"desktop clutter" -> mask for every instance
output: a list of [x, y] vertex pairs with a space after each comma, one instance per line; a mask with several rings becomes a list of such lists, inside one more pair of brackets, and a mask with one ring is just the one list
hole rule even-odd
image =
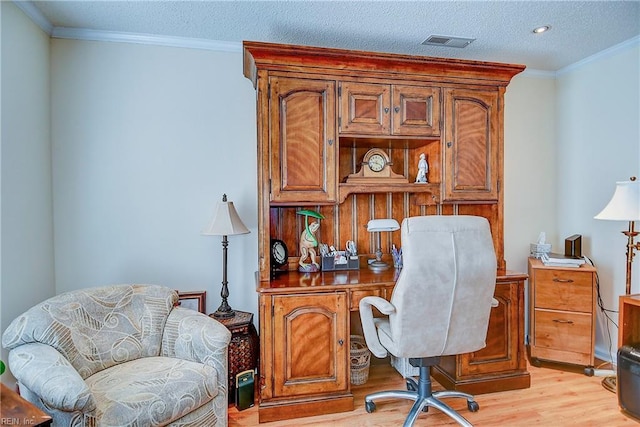
[[546, 232], [541, 232], [536, 243], [530, 243], [530, 257], [540, 259], [545, 266], [568, 267], [578, 267], [586, 262], [585, 258], [582, 256], [581, 247], [581, 235], [575, 234], [565, 239], [565, 249], [564, 254], [551, 252], [553, 246], [549, 243], [546, 243]]
[[[324, 219], [323, 215], [317, 212], [305, 209], [296, 213], [305, 217], [305, 228], [301, 234], [299, 243], [300, 257], [298, 264], [298, 271], [305, 273], [323, 271], [358, 270], [360, 266], [360, 260], [356, 244], [353, 240], [348, 240], [345, 244], [345, 249], [341, 250], [332, 245], [319, 242], [316, 236], [320, 226], [320, 220]], [[380, 233], [399, 230], [400, 226], [395, 219], [375, 219], [369, 221], [367, 225], [367, 231], [377, 234], [375, 258], [367, 260], [369, 268], [374, 271], [382, 271], [392, 267], [382, 260]], [[393, 259], [393, 268], [402, 269], [402, 250], [393, 244], [391, 252]], [[310, 221], [309, 217], [315, 219]]]

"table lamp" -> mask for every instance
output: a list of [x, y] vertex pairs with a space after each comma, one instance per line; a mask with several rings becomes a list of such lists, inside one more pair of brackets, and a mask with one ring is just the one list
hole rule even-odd
[[367, 225], [367, 230], [373, 233], [377, 233], [376, 240], [376, 252], [375, 250], [376, 259], [372, 261], [369, 261], [369, 268], [375, 272], [383, 271], [389, 268], [389, 264], [383, 261], [382, 261], [381, 238], [380, 233], [394, 231], [400, 229], [398, 222], [394, 219], [371, 219]]
[[227, 251], [228, 243], [227, 236], [251, 233], [243, 223], [234, 207], [233, 202], [227, 201], [227, 195], [223, 194], [222, 202], [218, 203], [216, 213], [209, 225], [202, 231], [202, 235], [207, 235], [222, 236], [223, 260], [223, 275], [221, 295], [222, 301], [218, 309], [213, 313], [213, 317], [218, 319], [235, 317], [235, 313], [228, 303], [227, 299], [229, 295], [227, 277]]

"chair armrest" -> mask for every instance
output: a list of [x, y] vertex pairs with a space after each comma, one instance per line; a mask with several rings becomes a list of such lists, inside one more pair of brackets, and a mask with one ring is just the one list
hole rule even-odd
[[77, 411], [88, 413], [95, 410], [96, 406], [94, 398], [85, 381], [65, 357], [53, 347], [40, 343], [30, 343], [14, 347], [9, 354], [9, 366], [12, 373], [18, 381], [38, 396], [46, 405], [59, 410], [69, 412]]
[[230, 331], [218, 321], [202, 313], [193, 310], [180, 307], [175, 307], [168, 316], [163, 333], [161, 356], [180, 358], [209, 365], [217, 369], [222, 368], [226, 373], [227, 367], [227, 353], [231, 335]]
[[387, 356], [387, 349], [380, 343], [374, 318], [372, 307], [376, 307], [381, 313], [388, 316], [389, 315], [395, 313], [395, 307], [389, 302], [383, 298], [372, 296], [361, 298], [359, 305], [360, 316], [366, 343], [369, 349], [376, 357], [383, 358]]

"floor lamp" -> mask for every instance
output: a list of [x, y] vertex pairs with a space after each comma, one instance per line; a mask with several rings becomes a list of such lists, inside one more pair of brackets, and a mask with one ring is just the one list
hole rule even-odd
[[[626, 278], [625, 295], [631, 294], [632, 261], [635, 254], [634, 251], [640, 249], [640, 244], [634, 243], [634, 239], [639, 233], [635, 231], [635, 221], [640, 220], [640, 181], [637, 181], [635, 177], [631, 177], [629, 181], [617, 182], [615, 191], [613, 196], [609, 202], [601, 212], [593, 218], [603, 220], [609, 220], [628, 221], [628, 231], [621, 231], [627, 237], [626, 256]], [[606, 371], [606, 375], [602, 382], [603, 386], [609, 390], [615, 392], [616, 388], [616, 372], [612, 370]]]
[[207, 235], [222, 236], [223, 260], [223, 275], [221, 295], [222, 301], [218, 309], [214, 312], [212, 316], [219, 319], [235, 317], [235, 313], [228, 303], [227, 299], [229, 295], [227, 276], [227, 251], [228, 243], [227, 236], [233, 235], [246, 234], [250, 232], [240, 218], [232, 202], [228, 201], [226, 194], [223, 194], [222, 202], [218, 202], [216, 214], [208, 226], [202, 232], [203, 235]]

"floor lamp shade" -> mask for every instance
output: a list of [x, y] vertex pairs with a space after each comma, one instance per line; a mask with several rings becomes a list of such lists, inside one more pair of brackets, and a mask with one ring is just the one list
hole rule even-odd
[[609, 202], [601, 212], [594, 217], [595, 219], [628, 221], [628, 231], [621, 232], [628, 238], [626, 256], [627, 256], [626, 279], [626, 287], [625, 291], [627, 295], [631, 293], [631, 268], [635, 250], [639, 249], [639, 245], [634, 243], [634, 238], [639, 234], [635, 230], [635, 221], [640, 220], [640, 182], [633, 177], [628, 181], [617, 182], [615, 191], [613, 196]]
[[235, 313], [228, 303], [227, 299], [229, 295], [227, 276], [227, 253], [228, 243], [227, 236], [233, 235], [246, 234], [250, 232], [240, 218], [232, 202], [228, 201], [225, 193], [222, 200], [218, 203], [216, 213], [209, 225], [201, 233], [205, 235], [222, 236], [223, 258], [223, 277], [221, 294], [222, 302], [220, 306], [213, 315], [216, 318], [228, 318], [233, 317]]
[[595, 219], [608, 220], [635, 221], [640, 219], [640, 181], [631, 180], [616, 183], [616, 188], [613, 196], [609, 202], [601, 212], [595, 216]]

